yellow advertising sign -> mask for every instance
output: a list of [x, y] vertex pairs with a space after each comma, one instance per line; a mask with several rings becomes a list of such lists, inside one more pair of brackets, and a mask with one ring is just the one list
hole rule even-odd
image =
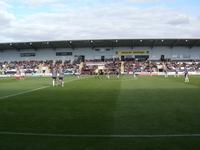
[[149, 51], [145, 50], [131, 50], [127, 51], [117, 51], [116, 54], [120, 56], [134, 55], [149, 55]]

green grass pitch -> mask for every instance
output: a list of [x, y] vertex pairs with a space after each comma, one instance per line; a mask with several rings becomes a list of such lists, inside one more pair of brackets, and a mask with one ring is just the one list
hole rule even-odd
[[[165, 135], [184, 135], [200, 134], [200, 77], [196, 76], [190, 77], [190, 83], [184, 83], [183, 77], [176, 78], [172, 77], [167, 78], [161, 77], [140, 77], [136, 79], [130, 76], [124, 76], [119, 79], [112, 77], [109, 81], [104, 77], [97, 79], [90, 77], [78, 80], [74, 77], [65, 77], [65, 88], [59, 86], [55, 87], [51, 86], [51, 78], [29, 78], [19, 81], [12, 79], [5, 78], [0, 80], [0, 150], [133, 150], [137, 149], [142, 150], [200, 150], [200, 136], [168, 136]], [[164, 135], [163, 137], [130, 137], [136, 135]], [[61, 135], [78, 135], [73, 137]], [[94, 135], [90, 137], [80, 135]]]

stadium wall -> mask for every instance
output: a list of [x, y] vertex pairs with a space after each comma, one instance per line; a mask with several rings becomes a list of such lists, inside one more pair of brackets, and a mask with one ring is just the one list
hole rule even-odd
[[[167, 58], [175, 60], [183, 60], [200, 59], [200, 47], [186, 48], [188, 47], [176, 47], [172, 48], [166, 47], [156, 47], [152, 48], [148, 47], [133, 47], [135, 48], [126, 47], [108, 48], [110, 47], [106, 48], [84, 48], [68, 49], [64, 48], [56, 49], [40, 49], [36, 50], [30, 49], [20, 50], [9, 50], [1, 51], [0, 54], [0, 61], [13, 61], [34, 60], [73, 60], [77, 57], [81, 55], [85, 55], [85, 59], [91, 59], [89, 60], [96, 59], [101, 59], [101, 56], [105, 56], [105, 59], [116, 58], [114, 57], [119, 57], [116, 53], [116, 52], [121, 51], [148, 51], [149, 53], [149, 59], [152, 60], [159, 60], [161, 56], [161, 55], [165, 55], [165, 58]], [[57, 51], [58, 52], [72, 52], [72, 55], [66, 56], [56, 56]], [[23, 56], [20, 54], [31, 54], [31, 53], [36, 55], [34, 56]]]

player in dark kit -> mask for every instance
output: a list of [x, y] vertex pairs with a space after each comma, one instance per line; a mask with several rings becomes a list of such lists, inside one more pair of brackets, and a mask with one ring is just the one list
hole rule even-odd
[[61, 67], [60, 67], [58, 72], [59, 76], [58, 75], [59, 81], [61, 86], [64, 87], [64, 69]]
[[52, 75], [53, 83], [52, 81], [54, 87], [56, 84], [57, 78], [57, 74], [58, 72], [56, 67], [55, 66], [52, 70]]

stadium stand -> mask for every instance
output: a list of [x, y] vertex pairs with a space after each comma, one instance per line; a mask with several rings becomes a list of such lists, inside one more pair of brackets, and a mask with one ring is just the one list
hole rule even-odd
[[191, 73], [200, 74], [200, 49], [199, 51], [200, 43], [200, 39], [192, 39], [188, 40], [184, 39], [167, 39], [163, 40], [159, 39], [145, 39], [141, 40], [137, 39], [131, 40], [91, 40], [69, 41], [32, 42], [22, 43], [0, 43], [0, 75], [15, 75], [18, 69], [23, 69], [26, 75], [42, 75], [45, 71], [45, 75], [49, 75], [51, 68], [56, 65], [61, 65], [64, 67], [66, 74], [75, 74], [81, 65], [81, 74], [94, 74], [96, 68], [102, 71], [102, 74], [109, 70], [110, 74], [115, 74], [118, 68], [120, 69], [122, 74], [133, 74], [133, 72], [137, 72], [138, 74], [157, 73], [153, 75], [158, 75], [163, 72], [164, 65], [166, 67], [167, 71], [173, 73], [177, 70], [182, 73], [186, 67]]

